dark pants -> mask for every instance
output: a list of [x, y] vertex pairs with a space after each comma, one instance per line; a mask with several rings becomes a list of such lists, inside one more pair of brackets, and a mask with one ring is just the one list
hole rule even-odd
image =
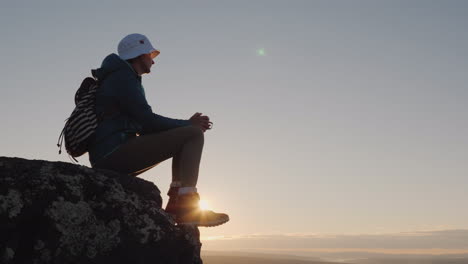
[[112, 170], [131, 175], [138, 175], [152, 168], [167, 159], [172, 158], [172, 180], [181, 182], [183, 187], [195, 187], [197, 183], [199, 168], [204, 142], [204, 135], [202, 129], [192, 126], [186, 126], [162, 132], [140, 136], [131, 139], [109, 155], [95, 163], [93, 167]]

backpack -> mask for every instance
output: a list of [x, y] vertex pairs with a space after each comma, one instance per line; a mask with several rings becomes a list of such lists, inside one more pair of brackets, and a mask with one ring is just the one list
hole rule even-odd
[[75, 107], [69, 118], [65, 120], [65, 125], [60, 135], [56, 146], [59, 147], [59, 155], [61, 152], [63, 141], [65, 141], [65, 147], [68, 154], [72, 157], [75, 162], [79, 162], [75, 158], [80, 156], [88, 152], [89, 145], [94, 138], [95, 131], [98, 124], [98, 118], [95, 111], [95, 96], [100, 83], [95, 76], [95, 70], [91, 71], [93, 77], [85, 77], [75, 95]]

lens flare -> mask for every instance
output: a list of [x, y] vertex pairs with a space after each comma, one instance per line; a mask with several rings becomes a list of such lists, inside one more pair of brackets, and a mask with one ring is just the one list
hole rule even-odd
[[262, 48], [257, 50], [257, 55], [260, 56], [266, 56], [266, 54], [265, 49]]

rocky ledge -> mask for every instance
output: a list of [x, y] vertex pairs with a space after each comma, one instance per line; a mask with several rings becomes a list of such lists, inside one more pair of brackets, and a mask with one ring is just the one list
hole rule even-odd
[[104, 170], [96, 170], [83, 166], [60, 162], [0, 157], [0, 263], [58, 263], [62, 264], [75, 263], [85, 264], [90, 263], [110, 263], [115, 264], [124, 263], [141, 264], [145, 263], [184, 264], [201, 264], [200, 252], [201, 246], [198, 227], [176, 226], [168, 215], [161, 209], [162, 201], [159, 189], [152, 183], [136, 177], [132, 177]]

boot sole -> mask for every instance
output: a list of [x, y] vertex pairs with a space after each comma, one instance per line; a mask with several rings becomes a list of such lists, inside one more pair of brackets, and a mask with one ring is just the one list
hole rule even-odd
[[204, 227], [212, 227], [221, 225], [229, 221], [230, 220], [228, 216], [227, 218], [217, 221], [207, 222], [201, 223], [197, 221], [191, 222], [187, 222], [177, 223], [177, 225], [190, 225]]

